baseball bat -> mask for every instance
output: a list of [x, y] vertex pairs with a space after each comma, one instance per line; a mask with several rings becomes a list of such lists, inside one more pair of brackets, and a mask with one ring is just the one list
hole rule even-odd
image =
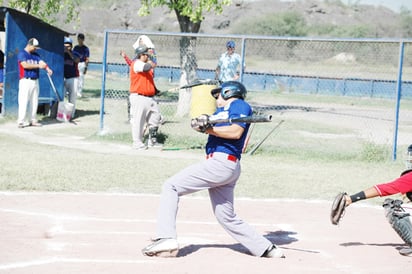
[[46, 73], [47, 75], [52, 88], [52, 89], [56, 96], [59, 103], [61, 101], [56, 88], [53, 81], [52, 80], [51, 76], [47, 73]]
[[[195, 82], [181, 86], [168, 89], [167, 92], [176, 92], [182, 89], [186, 89], [198, 86], [204, 84], [214, 83], [214, 81], [209, 79], [204, 79], [206, 80], [196, 80]], [[216, 83], [217, 85], [217, 81], [215, 81]]]
[[244, 123], [252, 123], [271, 122], [272, 120], [272, 115], [254, 115], [250, 116], [236, 118], [220, 119], [213, 119], [209, 120], [210, 125], [211, 124], [224, 123], [237, 123], [235, 122]]

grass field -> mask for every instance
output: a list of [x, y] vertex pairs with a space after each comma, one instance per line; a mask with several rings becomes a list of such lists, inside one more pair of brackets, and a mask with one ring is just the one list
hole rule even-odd
[[[59, 123], [47, 117], [43, 117], [44, 127], [17, 129], [13, 120], [6, 118], [0, 119], [0, 146], [2, 154], [2, 160], [0, 176], [0, 191], [51, 191], [159, 193], [163, 181], [184, 167], [203, 158], [203, 149], [183, 149], [172, 151], [156, 151], [150, 150], [143, 153], [132, 151], [130, 147], [131, 138], [129, 132], [116, 135], [99, 135], [99, 100], [98, 90], [89, 87], [78, 103], [78, 113], [80, 117], [70, 124]], [[246, 153], [242, 158], [242, 168], [243, 172], [236, 190], [239, 197], [265, 198], [319, 199], [330, 200], [340, 191], [354, 192], [378, 183], [382, 183], [394, 179], [404, 169], [403, 154], [404, 145], [400, 145], [400, 155], [398, 161], [391, 161], [389, 144], [378, 144], [362, 139], [347, 125], [341, 121], [327, 121], [332, 113], [291, 111], [274, 111], [274, 123], [284, 118], [285, 122], [254, 155]], [[300, 96], [298, 102], [289, 96], [275, 94], [275, 100], [278, 105], [309, 106], [326, 109], [355, 109], [357, 105], [361, 104], [360, 100], [344, 98], [339, 102], [323, 97]], [[189, 147], [190, 145], [201, 146], [207, 137], [185, 129], [183, 135], [180, 127], [172, 124], [164, 129], [169, 137], [167, 146]], [[250, 149], [267, 133], [274, 124], [268, 125], [259, 124], [254, 129], [250, 145]], [[384, 100], [367, 101], [367, 109], [381, 114], [390, 104]], [[251, 95], [249, 99], [257, 105], [262, 102], [258, 95]], [[352, 128], [361, 119], [352, 117], [349, 123]], [[275, 104], [266, 96], [263, 101], [268, 105]], [[375, 204], [381, 203], [381, 199], [375, 199], [367, 202]], [[204, 192], [195, 195], [208, 195]]]

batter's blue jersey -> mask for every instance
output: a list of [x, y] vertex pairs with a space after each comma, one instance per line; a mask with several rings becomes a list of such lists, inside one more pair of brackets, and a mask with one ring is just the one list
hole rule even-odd
[[[228, 139], [217, 137], [213, 135], [209, 135], [208, 140], [206, 146], [206, 153], [209, 154], [215, 152], [220, 152], [230, 154], [235, 156], [240, 160], [244, 144], [250, 124], [244, 123], [236, 123], [245, 129], [240, 139]], [[209, 118], [213, 119], [229, 119], [244, 117], [252, 115], [252, 108], [248, 103], [241, 99], [237, 99], [232, 102], [228, 105], [224, 107], [217, 108], [216, 112]], [[215, 127], [224, 126], [230, 125], [230, 123], [221, 123], [214, 125]]]

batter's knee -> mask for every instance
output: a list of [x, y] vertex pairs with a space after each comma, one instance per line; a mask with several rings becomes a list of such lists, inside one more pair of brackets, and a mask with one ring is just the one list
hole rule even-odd
[[236, 214], [230, 209], [222, 205], [217, 205], [214, 210], [214, 214], [217, 220], [220, 224], [224, 226], [228, 224], [232, 223], [237, 220]]

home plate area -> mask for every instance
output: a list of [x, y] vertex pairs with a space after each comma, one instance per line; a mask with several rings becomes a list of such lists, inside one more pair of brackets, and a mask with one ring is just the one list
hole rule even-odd
[[251, 256], [245, 248], [230, 237], [216, 221], [208, 197], [185, 197], [180, 200], [177, 225], [179, 249], [175, 258], [150, 257], [142, 255], [142, 249], [151, 243], [151, 238], [155, 237], [157, 208], [159, 195], [151, 195], [108, 193], [58, 193], [0, 192], [1, 239], [0, 260], [0, 273], [198, 273], [265, 273], [269, 272], [284, 273], [383, 273], [403, 271], [412, 267], [412, 257], [401, 256], [398, 251], [405, 246], [387, 222], [381, 207], [356, 204], [349, 208], [339, 226], [333, 226], [328, 218], [332, 201], [313, 201], [274, 199], [268, 200], [236, 198], [235, 207], [238, 215], [285, 252], [286, 258], [260, 258]]

